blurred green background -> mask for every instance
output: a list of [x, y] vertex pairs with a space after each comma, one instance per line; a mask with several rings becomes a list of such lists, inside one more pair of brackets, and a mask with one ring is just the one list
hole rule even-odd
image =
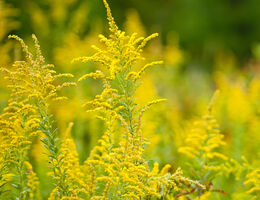
[[[156, 32], [160, 31], [163, 44], [167, 43], [167, 37], [170, 32], [178, 33], [180, 46], [187, 54], [188, 64], [209, 69], [211, 69], [216, 55], [222, 52], [232, 53], [237, 58], [239, 67], [243, 66], [253, 57], [259, 56], [260, 28], [260, 4], [259, 0], [200, 0], [196, 1], [192, 0], [127, 0], [109, 0], [115, 19], [121, 28], [126, 20], [126, 15], [129, 9], [135, 9], [139, 13], [141, 21], [148, 33]], [[29, 37], [33, 33], [37, 34], [42, 44], [48, 59], [53, 63], [53, 48], [62, 44], [64, 35], [70, 31], [75, 32], [81, 37], [89, 33], [96, 23], [100, 23], [105, 24], [105, 10], [101, 0], [21, 0], [9, 0], [5, 1], [20, 11], [15, 18], [20, 24], [20, 28], [10, 32], [25, 38]], [[73, 27], [71, 21], [75, 13], [79, 12], [79, 8], [82, 21], [74, 22]], [[41, 14], [47, 19], [40, 19]], [[38, 14], [32, 12], [39, 12]]]

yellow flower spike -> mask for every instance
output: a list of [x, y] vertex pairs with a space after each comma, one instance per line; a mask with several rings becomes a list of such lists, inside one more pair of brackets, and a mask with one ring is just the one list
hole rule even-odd
[[168, 100], [166, 99], [156, 99], [158, 100], [154, 100], [149, 102], [140, 110], [137, 123], [136, 126], [137, 127], [136, 130], [139, 131], [141, 127], [141, 123], [143, 115], [152, 105], [157, 104]]
[[107, 10], [107, 20], [108, 18], [111, 33], [115, 33], [115, 35], [118, 30], [117, 24], [116, 26], [113, 16], [112, 18], [112, 15], [111, 10], [106, 0], [103, 0], [105, 7]]
[[175, 191], [180, 190], [184, 187], [190, 187], [192, 186], [204, 188], [204, 186], [195, 181], [185, 178], [179, 168], [175, 174], [168, 173], [170, 167], [167, 164], [159, 175], [159, 164], [155, 164], [154, 170], [150, 171], [148, 164], [143, 155], [144, 151], [144, 146], [148, 144], [147, 139], [143, 137], [141, 129], [141, 123], [142, 115], [153, 105], [164, 101], [167, 99], [160, 99], [149, 102], [143, 107], [136, 103], [134, 97], [135, 91], [138, 86], [137, 79], [141, 79], [147, 68], [153, 65], [162, 63], [162, 61], [156, 61], [145, 65], [136, 72], [131, 70], [137, 62], [144, 59], [141, 55], [143, 47], [147, 44], [148, 41], [159, 35], [157, 33], [153, 34], [146, 38], [141, 37], [137, 38], [135, 33], [129, 36], [123, 31], [119, 30], [112, 16], [108, 3], [104, 0], [104, 5], [106, 7], [110, 33], [109, 38], [99, 34], [99, 40], [105, 47], [101, 48], [94, 46], [95, 54], [89, 57], [82, 57], [74, 59], [72, 61], [95, 62], [105, 69], [87, 74], [80, 77], [78, 81], [82, 81], [89, 77], [103, 80], [103, 91], [99, 94], [91, 101], [88, 101], [82, 106], [87, 108], [88, 112], [98, 111], [98, 117], [105, 121], [106, 131], [91, 152], [89, 157], [84, 163], [84, 167], [92, 166], [95, 172], [95, 180], [97, 181], [92, 188], [93, 193], [90, 195], [90, 199], [138, 199], [163, 198], [168, 194]]
[[[0, 155], [6, 157], [6, 162], [4, 168], [6, 172], [11, 171], [17, 176], [17, 181], [19, 181], [20, 186], [15, 189], [14, 190], [13, 194], [17, 194], [21, 199], [37, 199], [38, 181], [36, 174], [32, 171], [32, 167], [28, 162], [29, 151], [34, 137], [41, 135], [45, 135], [47, 137], [42, 140], [45, 144], [47, 148], [55, 148], [55, 150], [51, 149], [51, 154], [57, 151], [57, 138], [52, 138], [47, 143], [47, 140], [54, 136], [48, 134], [54, 132], [50, 126], [52, 122], [48, 113], [49, 102], [52, 100], [61, 100], [65, 97], [59, 97], [57, 91], [65, 87], [71, 86], [75, 86], [75, 83], [64, 83], [60, 85], [56, 85], [56, 79], [63, 77], [74, 77], [71, 74], [55, 75], [57, 73], [52, 69], [54, 65], [45, 64], [40, 49], [39, 43], [35, 35], [32, 36], [36, 53], [35, 58], [21, 38], [12, 35], [8, 37], [15, 39], [20, 43], [25, 54], [25, 61], [18, 61], [13, 64], [12, 71], [1, 69], [1, 72], [6, 74], [5, 78], [10, 82], [8, 87], [11, 88], [11, 97], [8, 105], [4, 112], [0, 117], [0, 121], [6, 121], [7, 123], [1, 123], [1, 132], [5, 135], [3, 149]], [[53, 166], [53, 170], [52, 174], [56, 176], [59, 171], [57, 167], [59, 157], [56, 155], [52, 155], [50, 162]], [[57, 185], [66, 183], [67, 182], [54, 176], [54, 182], [56, 181]], [[0, 140], [2, 143], [2, 134]], [[27, 173], [27, 177], [23, 175]], [[13, 184], [17, 184], [15, 181]]]
[[161, 176], [163, 176], [169, 173], [170, 168], [171, 170], [171, 165], [170, 164], [166, 164], [162, 169], [160, 173]]
[[68, 100], [68, 98], [66, 97], [59, 97], [52, 99], [55, 101], [61, 101]]
[[256, 198], [260, 191], [260, 169], [253, 169], [255, 170], [251, 170], [246, 176], [246, 181], [244, 181], [244, 185], [246, 185], [250, 186], [248, 190], [247, 189], [247, 194], [251, 194], [252, 195]]
[[156, 161], [154, 164], [154, 166], [150, 174], [152, 175], [150, 176], [154, 176], [158, 175], [159, 169], [159, 165]]
[[24, 42], [22, 39], [15, 35], [9, 35], [8, 38], [11, 39], [16, 39], [21, 45], [22, 49], [26, 55], [26, 61], [30, 63], [31, 65], [32, 57], [33, 57], [31, 53], [29, 51], [28, 47]]
[[[79, 199], [81, 198], [78, 196], [83, 196], [87, 195], [88, 196], [90, 191], [88, 190], [91, 189], [87, 187], [87, 183], [91, 178], [84, 174], [82, 170], [82, 167], [80, 166], [78, 156], [74, 142], [70, 135], [73, 124], [74, 123], [69, 123], [64, 135], [63, 142], [60, 152], [61, 152], [57, 160], [61, 162], [62, 161], [63, 163], [57, 170], [53, 175], [55, 180], [59, 181], [60, 180], [60, 176], [64, 176], [64, 174], [66, 178], [65, 183], [70, 190], [67, 192], [63, 194], [62, 198], [66, 198], [68, 199], [72, 198]], [[54, 166], [58, 164], [58, 162], [57, 161], [53, 161]], [[60, 190], [62, 189], [57, 188]], [[56, 190], [55, 188], [54, 191]]]
[[64, 137], [67, 138], [71, 137], [71, 134], [72, 128], [74, 124], [73, 122], [70, 122], [65, 132]]
[[44, 64], [45, 60], [43, 56], [42, 55], [40, 48], [39, 42], [37, 38], [34, 34], [32, 34], [32, 38], [34, 41], [36, 51], [36, 55], [37, 59], [36, 60], [37, 64], [41, 65], [39, 64]]
[[38, 188], [39, 184], [39, 182], [38, 177], [37, 177], [35, 172], [34, 172], [31, 164], [27, 161], [26, 160], [24, 164], [26, 165], [28, 172], [28, 173], [27, 177], [28, 181], [27, 185], [29, 189], [28, 194], [29, 199], [34, 200], [32, 199], [39, 198], [40, 193], [38, 192], [40, 192]]
[[231, 160], [220, 151], [222, 146], [226, 144], [223, 140], [224, 140], [224, 135], [220, 133], [219, 127], [216, 120], [212, 117], [212, 111], [216, 97], [220, 91], [216, 91], [212, 98], [208, 107], [207, 114], [201, 119], [194, 122], [192, 128], [189, 130], [187, 130], [187, 134], [183, 146], [179, 147], [178, 151], [183, 154], [192, 159], [192, 164], [197, 167], [191, 170], [196, 170], [197, 176], [203, 184], [207, 173], [207, 182], [212, 182], [214, 177], [218, 174], [226, 174], [234, 173], [238, 174], [242, 166], [233, 166], [237, 164]]
[[146, 38], [144, 38], [142, 42], [138, 47], [138, 49], [141, 49], [146, 46], [147, 43], [154, 38], [159, 36], [159, 34], [158, 33], [154, 33], [152, 34]]
[[163, 61], [156, 61], [149, 63], [144, 66], [135, 76], [135, 80], [140, 79], [142, 74], [144, 73], [146, 69], [154, 65], [163, 64]]
[[125, 80], [130, 80], [132, 78], [136, 79], [137, 75], [138, 76], [137, 72], [129, 72], [125, 78]]
[[89, 77], [93, 78], [94, 79], [105, 79], [105, 75], [103, 75], [103, 73], [99, 71], [97, 71], [94, 73], [87, 74], [78, 79], [78, 82], [80, 82], [84, 80]]
[[56, 87], [56, 91], [58, 91], [66, 87], [77, 86], [76, 83], [73, 82], [69, 83], [71, 82], [66, 82], [61, 85], [59, 85]]
[[11, 180], [12, 180], [15, 175], [13, 174], [3, 174], [2, 177], [2, 181], [1, 179], [2, 183], [0, 184], [3, 184]]
[[156, 99], [158, 100], [154, 100], [147, 103], [144, 107], [144, 108], [148, 108], [152, 105], [157, 104], [168, 100], [166, 99]]
[[74, 75], [67, 73], [63, 73], [65, 74], [59, 74], [54, 76], [55, 79], [66, 77], [67, 78], [73, 78], [74, 76]]

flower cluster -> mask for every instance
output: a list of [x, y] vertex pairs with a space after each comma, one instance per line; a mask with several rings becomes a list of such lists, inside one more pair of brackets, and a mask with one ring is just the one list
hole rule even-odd
[[[35, 137], [43, 137], [42, 139], [43, 143], [47, 143], [46, 147], [50, 150], [58, 148], [50, 145], [58, 141], [50, 131], [52, 126], [47, 116], [49, 116], [48, 109], [50, 100], [60, 100], [65, 98], [63, 97], [59, 97], [57, 92], [64, 87], [74, 85], [76, 83], [68, 83], [66, 82], [60, 85], [56, 85], [56, 79], [63, 77], [72, 77], [72, 74], [60, 74], [56, 75], [52, 65], [46, 65], [43, 57], [41, 53], [37, 38], [33, 35], [33, 37], [36, 53], [35, 57], [29, 50], [27, 45], [19, 37], [11, 35], [9, 38], [13, 38], [19, 41], [25, 56], [25, 61], [16, 61], [10, 70], [5, 68], [1, 68], [1, 72], [5, 73], [4, 77], [9, 83], [8, 87], [11, 91], [11, 97], [6, 108], [5, 107], [4, 112], [0, 117], [0, 121], [1, 133], [0, 138], [2, 150], [1, 151], [1, 158], [4, 158], [1, 164], [1, 191], [3, 191], [4, 198], [8, 198], [11, 193], [4, 193], [4, 191], [9, 190], [14, 186], [17, 190], [17, 196], [21, 199], [27, 199], [25, 198], [36, 199], [36, 194], [37, 178], [35, 173], [33, 173], [31, 165], [29, 162], [29, 152], [31, 148], [31, 143]], [[51, 154], [57, 154], [56, 150], [54, 151], [50, 151]], [[10, 177], [8, 183], [6, 177]], [[48, 140], [52, 138], [52, 142]]]
[[[260, 83], [257, 79], [250, 83], [246, 92], [237, 84], [232, 88], [222, 73], [216, 73], [216, 85], [222, 92], [218, 106], [216, 101], [217, 91], [210, 102], [205, 116], [190, 124], [190, 116], [181, 116], [178, 105], [173, 102], [166, 104], [164, 99], [158, 99], [152, 79], [145, 73], [153, 66], [163, 64], [161, 60], [148, 61], [145, 50], [148, 42], [158, 36], [158, 32], [146, 37], [141, 37], [132, 31], [135, 24], [141, 33], [145, 32], [135, 12], [129, 14], [134, 19], [129, 21], [125, 32], [120, 30], [112, 16], [107, 0], [103, 0], [106, 9], [109, 28], [109, 36], [99, 35], [99, 44], [91, 46], [95, 52], [90, 56], [74, 58], [72, 62], [80, 62], [79, 66], [91, 66], [91, 72], [78, 78], [78, 82], [94, 79], [102, 82], [102, 90], [90, 100], [85, 101], [82, 106], [77, 95], [83, 91], [79, 83], [73, 103], [65, 101], [63, 105], [60, 101], [70, 99], [61, 95], [63, 88], [77, 85], [76, 83], [65, 81], [74, 77], [71, 73], [57, 74], [53, 64], [47, 64], [41, 52], [39, 43], [35, 35], [32, 35], [34, 47], [32, 51], [19, 36], [10, 35], [9, 38], [19, 42], [22, 52], [16, 51], [24, 58], [5, 68], [0, 68], [1, 80], [10, 92], [10, 97], [0, 116], [0, 199], [33, 200], [47, 199], [52, 200], [146, 200], [165, 199], [169, 200], [238, 199], [259, 199], [260, 183], [259, 161], [255, 158], [260, 155], [252, 155], [259, 147], [259, 138], [256, 136], [260, 129], [259, 116], [259, 99]], [[76, 6], [76, 1], [64, 1], [59, 8], [55, 2], [50, 7], [53, 19], [49, 23], [65, 21], [76, 21], [65, 16], [71, 5]], [[93, 38], [83, 38], [68, 34], [68, 45], [81, 55], [90, 51], [86, 45]], [[166, 63], [179, 63], [183, 58], [175, 39], [173, 48], [167, 47], [169, 54], [163, 52], [167, 58]], [[72, 65], [67, 62], [75, 53], [63, 59], [68, 50], [64, 47], [56, 46], [54, 60], [70, 69]], [[15, 24], [7, 25], [8, 20], [0, 14], [0, 26], [8, 27], [5, 31], [0, 30], [0, 41]], [[44, 17], [35, 4], [34, 21], [44, 21]], [[240, 148], [244, 142], [253, 140], [252, 145], [245, 150]], [[225, 117], [214, 114], [216, 105]], [[165, 68], [169, 74], [179, 73], [173, 68]], [[79, 6], [76, 18], [83, 19]], [[183, 97], [184, 104], [192, 107], [190, 101]], [[75, 109], [80, 110], [81, 119], [76, 116], [78, 112], [70, 113]], [[97, 119], [94, 123], [87, 121], [95, 115]], [[6, 16], [12, 15], [14, 9], [7, 10]], [[59, 106], [67, 108], [62, 112], [57, 111]], [[8, 65], [7, 52], [3, 65]], [[170, 58], [171, 52], [175, 52], [178, 56]], [[158, 73], [155, 79], [164, 76]], [[0, 1], [0, 12], [4, 4]], [[158, 109], [151, 109], [155, 104]], [[89, 139], [91, 132], [94, 136]], [[81, 135], [85, 130], [89, 132]], [[170, 79], [176, 77], [169, 75]], [[78, 145], [80, 141], [84, 145]]]
[[93, 199], [111, 199], [115, 198], [134, 199], [160, 198], [165, 197], [170, 193], [180, 192], [180, 188], [197, 187], [204, 188], [204, 186], [197, 182], [184, 177], [180, 169], [173, 174], [168, 173], [167, 167], [162, 170], [162, 173], [157, 173], [156, 166], [151, 172], [146, 161], [143, 156], [144, 148], [147, 144], [147, 139], [143, 137], [141, 129], [142, 118], [145, 111], [155, 104], [165, 101], [165, 99], [154, 100], [141, 107], [135, 102], [134, 96], [140, 80], [145, 71], [150, 67], [162, 63], [161, 61], [156, 61], [143, 65], [139, 71], [133, 71], [140, 60], [144, 60], [141, 54], [147, 42], [159, 34], [153, 34], [146, 38], [140, 37], [136, 37], [137, 33], [128, 36], [117, 27], [111, 14], [110, 8], [105, 0], [103, 1], [107, 10], [107, 16], [109, 23], [110, 36], [108, 38], [102, 35], [98, 36], [105, 47], [101, 49], [95, 46], [92, 47], [98, 52], [90, 57], [80, 57], [73, 60], [78, 61], [87, 62], [91, 61], [96, 62], [101, 65], [104, 69], [84, 75], [78, 80], [81, 81], [90, 77], [96, 79], [101, 79], [103, 82], [103, 90], [101, 94], [96, 96], [94, 100], [86, 102], [83, 106], [87, 107], [87, 111], [91, 112], [95, 111], [99, 113], [98, 118], [104, 120], [107, 128], [106, 132], [99, 141], [100, 145], [94, 147], [89, 158], [86, 162], [91, 164], [96, 169], [97, 190]]

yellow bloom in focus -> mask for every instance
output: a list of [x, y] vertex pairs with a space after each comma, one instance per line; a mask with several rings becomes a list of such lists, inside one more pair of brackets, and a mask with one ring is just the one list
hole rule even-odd
[[[149, 67], [162, 63], [162, 61], [157, 61], [145, 64], [137, 71], [132, 70], [138, 61], [144, 60], [141, 54], [148, 41], [159, 35], [153, 34], [145, 38], [141, 37], [136, 37], [136, 32], [129, 36], [120, 30], [115, 23], [106, 0], [104, 0], [108, 18], [110, 34], [108, 38], [103, 35], [99, 35], [100, 40], [103, 44], [104, 48], [93, 46], [96, 52], [93, 56], [76, 58], [72, 61], [82, 61], [83, 63], [91, 61], [101, 65], [100, 70], [82, 76], [78, 81], [82, 81], [87, 78], [100, 79], [103, 81], [103, 90], [100, 95], [96, 95], [95, 99], [91, 101], [87, 101], [83, 106], [90, 112], [95, 112], [99, 113], [98, 118], [104, 120], [106, 125], [106, 131], [100, 140], [98, 145], [92, 150], [89, 158], [84, 164], [92, 166], [96, 172], [97, 187], [95, 194], [92, 199], [102, 199], [121, 198], [125, 199], [160, 198], [165, 196], [172, 191], [178, 191], [183, 187], [189, 186], [204, 187], [203, 185], [184, 177], [180, 168], [173, 174], [168, 173], [169, 166], [168, 164], [159, 175], [158, 166], [154, 168], [151, 173], [146, 161], [143, 156], [144, 148], [147, 144], [147, 140], [142, 133], [142, 122], [143, 114], [153, 105], [165, 101], [165, 99], [160, 99], [152, 100], [141, 107], [135, 100], [135, 93], [141, 79]], [[100, 192], [99, 188], [103, 188]]]

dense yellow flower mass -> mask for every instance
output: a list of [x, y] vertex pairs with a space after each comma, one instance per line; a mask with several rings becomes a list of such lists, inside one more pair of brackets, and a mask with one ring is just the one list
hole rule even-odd
[[[242, 75], [231, 83], [230, 78], [223, 71], [214, 73], [217, 90], [210, 103], [205, 115], [196, 120], [191, 116], [186, 116], [181, 110], [195, 109], [199, 116], [208, 103], [208, 97], [196, 97], [203, 102], [195, 106], [198, 101], [190, 96], [177, 100], [178, 95], [185, 86], [173, 93], [170, 87], [166, 88], [170, 99], [161, 98], [155, 81], [163, 77], [162, 85], [176, 79], [175, 74], [179, 68], [169, 67], [163, 69], [167, 72], [150, 75], [159, 72], [151, 67], [163, 64], [162, 60], [148, 61], [148, 56], [159, 53], [161, 57], [166, 57], [166, 65], [178, 65], [184, 58], [178, 44], [178, 37], [171, 38], [173, 46], [169, 45], [164, 49], [159, 42], [153, 44], [154, 51], [146, 51], [145, 48], [150, 41], [158, 36], [158, 32], [146, 37], [140, 37], [139, 33], [146, 34], [137, 15], [133, 10], [126, 25], [126, 32], [120, 30], [113, 17], [107, 1], [103, 0], [107, 14], [109, 29], [108, 36], [100, 34], [98, 38], [100, 43], [92, 46], [92, 50], [88, 47], [89, 43], [96, 43], [92, 35], [96, 30], [91, 32], [91, 36], [82, 38], [74, 33], [67, 33], [64, 37], [69, 48], [65, 45], [54, 48], [54, 58], [63, 70], [79, 69], [78, 74], [85, 73], [78, 78], [79, 83], [69, 82], [74, 76], [69, 73], [58, 74], [53, 64], [47, 64], [41, 52], [39, 43], [35, 35], [32, 35], [34, 49], [29, 48], [23, 40], [17, 36], [11, 34], [9, 38], [19, 42], [22, 52], [17, 58], [25, 58], [9, 66], [9, 53], [4, 53], [4, 67], [0, 69], [1, 80], [10, 92], [10, 97], [0, 115], [0, 199], [33, 200], [47, 199], [52, 200], [152, 200], [160, 199], [177, 200], [253, 199], [258, 200], [260, 195], [259, 156], [259, 139], [257, 135], [260, 130], [259, 100], [260, 84], [257, 76], [247, 83]], [[31, 13], [34, 17], [34, 23], [50, 24], [52, 20], [62, 23], [66, 21], [70, 6], [76, 5], [77, 1], [69, 0], [53, 2], [50, 7], [51, 19], [46, 19], [35, 3], [29, 4], [37, 10]], [[74, 95], [72, 99], [61, 95], [63, 88], [77, 85], [76, 89], [68, 89], [68, 96]], [[0, 26], [8, 27], [5, 17], [0, 14]], [[75, 18], [83, 20], [84, 16], [80, 11]], [[72, 60], [73, 65], [67, 61], [75, 55], [81, 56]], [[0, 44], [2, 36], [8, 33], [0, 30]], [[11, 22], [7, 31], [16, 27]], [[93, 99], [87, 93], [93, 89]], [[12, 14], [15, 10], [9, 9], [7, 13]], [[67, 57], [71, 47], [74, 51]], [[79, 10], [85, 10], [86, 3]], [[82, 56], [94, 51], [90, 56]], [[0, 10], [4, 4], [0, 1]], [[42, 35], [48, 34], [49, 28]], [[80, 106], [84, 96], [85, 102]], [[178, 79], [186, 79], [181, 75]], [[101, 85], [100, 93], [96, 93]], [[95, 121], [89, 121], [96, 116]], [[40, 149], [41, 144], [45, 150]], [[180, 108], [186, 106], [190, 108]]]
[[[56, 75], [52, 65], [46, 65], [43, 57], [41, 53], [37, 38], [33, 35], [32, 37], [34, 41], [36, 53], [35, 57], [29, 50], [27, 45], [18, 36], [9, 36], [9, 38], [13, 38], [19, 41], [25, 56], [25, 61], [16, 61], [13, 65], [11, 70], [5, 68], [1, 68], [1, 72], [5, 73], [4, 77], [9, 83], [8, 87], [11, 91], [11, 97], [9, 100], [8, 106], [4, 109], [4, 113], [0, 116], [1, 134], [1, 148], [2, 146], [1, 157], [5, 159], [1, 165], [1, 175], [6, 176], [5, 174], [12, 174], [13, 179], [6, 183], [6, 177], [1, 181], [2, 191], [14, 186], [17, 188], [17, 195], [20, 199], [24, 199], [28, 198], [33, 199], [37, 198], [37, 177], [28, 161], [29, 159], [29, 152], [31, 148], [31, 144], [35, 137], [42, 136], [44, 133], [48, 138], [43, 137], [42, 141], [49, 144], [45, 147], [51, 146], [48, 140], [49, 135], [50, 121], [48, 121], [48, 108], [50, 100], [57, 100], [64, 99], [64, 97], [59, 97], [57, 92], [64, 87], [74, 85], [76, 83], [64, 83], [60, 85], [56, 85], [55, 80], [62, 77], [72, 77], [72, 74], [60, 74]], [[7, 199], [10, 194], [4, 194]], [[50, 152], [54, 154], [58, 152]]]
[[[165, 167], [162, 174], [155, 173], [154, 170], [150, 171], [148, 166], [143, 156], [144, 147], [147, 143], [147, 139], [143, 137], [141, 130], [141, 121], [144, 113], [152, 105], [166, 100], [164, 99], [154, 100], [141, 107], [135, 103], [134, 96], [138, 83], [146, 69], [153, 65], [161, 64], [161, 61], [157, 61], [146, 64], [138, 71], [132, 71], [138, 60], [144, 59], [141, 55], [143, 47], [147, 44], [147, 42], [159, 34], [153, 34], [147, 38], [137, 37], [135, 32], [130, 36], [125, 35], [125, 32], [120, 31], [115, 23], [108, 5], [106, 1], [103, 1], [107, 10], [107, 16], [109, 23], [110, 36], [107, 38], [101, 34], [99, 37], [101, 42], [105, 44], [105, 49], [101, 49], [95, 46], [92, 47], [98, 52], [90, 57], [80, 57], [73, 60], [85, 62], [93, 61], [102, 65], [105, 69], [101, 71], [92, 72], [81, 77], [79, 81], [83, 80], [90, 77], [96, 79], [102, 79], [104, 88], [101, 94], [96, 96], [94, 100], [86, 102], [83, 106], [88, 108], [88, 111], [98, 111], [100, 114], [99, 118], [105, 121], [107, 129], [101, 140], [99, 140], [100, 145], [93, 149], [87, 162], [92, 164], [99, 173], [97, 173], [97, 182], [98, 188], [104, 187], [104, 191], [101, 192], [97, 191], [97, 196], [94, 196], [95, 199], [115, 199], [119, 198], [132, 199], [150, 198], [155, 197], [160, 198], [167, 195], [171, 190], [178, 191], [182, 187], [188, 186], [205, 187], [198, 182], [190, 180], [182, 176], [181, 170], [177, 170], [175, 174], [169, 175]], [[121, 124], [120, 133], [117, 129], [118, 123]]]

